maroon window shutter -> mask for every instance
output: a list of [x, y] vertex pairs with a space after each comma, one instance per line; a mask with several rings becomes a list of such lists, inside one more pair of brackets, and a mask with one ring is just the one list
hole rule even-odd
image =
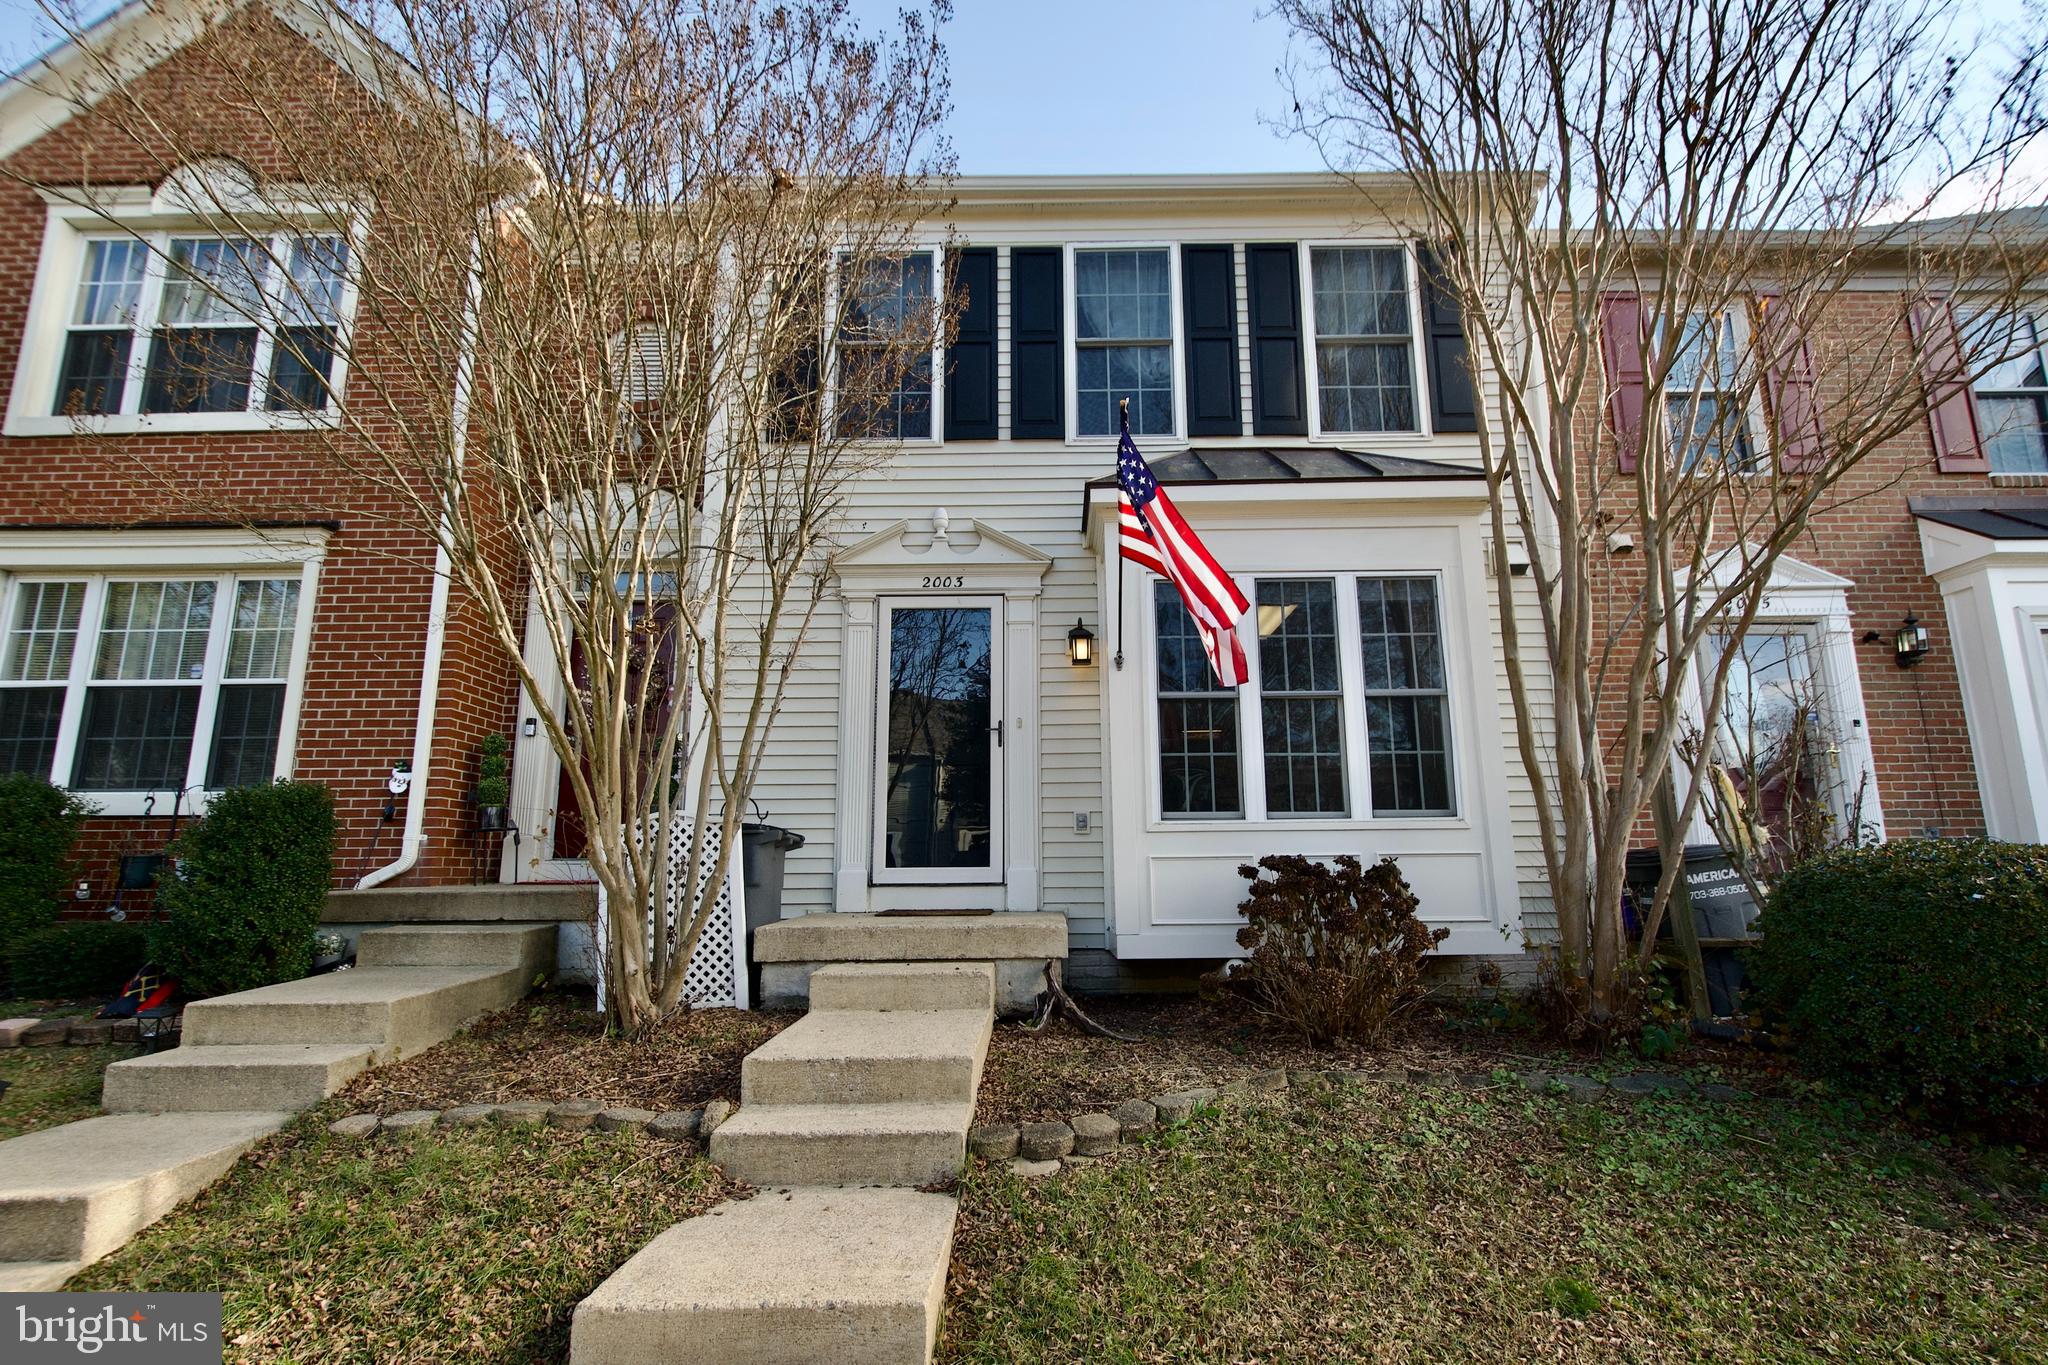
[[1610, 421], [1617, 440], [1617, 466], [1622, 473], [1635, 472], [1643, 425], [1645, 390], [1641, 296], [1629, 293], [1605, 295], [1602, 300], [1603, 355], [1609, 390]]
[[1914, 303], [1908, 313], [1913, 338], [1919, 349], [1931, 431], [1938, 468], [1944, 473], [1988, 473], [1990, 465], [1983, 449], [1961, 341], [1952, 306], [1947, 299], [1938, 297]]
[[1758, 320], [1763, 333], [1764, 353], [1774, 361], [1765, 372], [1765, 386], [1778, 447], [1780, 469], [1786, 472], [1804, 472], [1817, 467], [1824, 461], [1823, 434], [1815, 389], [1815, 369], [1810, 341], [1801, 335], [1795, 347], [1775, 329], [1791, 326], [1789, 320], [1772, 316], [1782, 303], [1781, 295], [1765, 293], [1758, 298]]

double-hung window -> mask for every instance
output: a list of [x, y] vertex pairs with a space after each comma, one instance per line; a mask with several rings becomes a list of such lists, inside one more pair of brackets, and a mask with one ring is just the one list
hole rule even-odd
[[841, 303], [838, 328], [836, 418], [841, 434], [879, 439], [928, 439], [933, 435], [934, 255], [928, 251], [878, 258], [859, 263], [841, 262]]
[[1320, 431], [1328, 433], [1410, 432], [1419, 430], [1413, 318], [1406, 250], [1399, 247], [1324, 247], [1309, 251]]
[[1741, 364], [1736, 316], [1729, 312], [1694, 312], [1682, 319], [1677, 337], [1670, 339], [1663, 323], [1659, 332], [1666, 332], [1670, 360], [1665, 391], [1668, 438], [1673, 459], [1687, 471], [1717, 463], [1742, 472], [1757, 468], [1756, 448], [1751, 436], [1749, 408], [1740, 391]]
[[341, 236], [282, 233], [266, 238], [157, 234], [88, 237], [81, 245], [82, 264], [68, 319], [50, 411], [57, 416], [165, 415], [317, 412], [331, 406], [343, 321], [348, 246]]
[[16, 578], [6, 606], [4, 649], [0, 649], [0, 771], [34, 774], [85, 793], [168, 793], [268, 782], [276, 771], [300, 619], [301, 579], [257, 573], [165, 577], [136, 574], [72, 575]]
[[1983, 450], [1994, 473], [2048, 473], [2048, 367], [2044, 367], [2043, 340], [2038, 321], [2031, 313], [1973, 318], [1966, 333]]
[[1164, 248], [1075, 250], [1074, 258], [1076, 434], [1080, 436], [1113, 436], [1119, 432], [1119, 400], [1128, 398], [1131, 430], [1136, 435], [1172, 435], [1175, 431], [1173, 298], [1170, 249]]
[[1456, 815], [1450, 683], [1437, 579], [1432, 575], [1341, 575], [1257, 577], [1251, 586], [1258, 646], [1252, 675], [1241, 692], [1219, 687], [1192, 621], [1171, 584], [1155, 583], [1154, 623], [1161, 816], [1168, 818], [1344, 819], [1359, 805], [1377, 819]]

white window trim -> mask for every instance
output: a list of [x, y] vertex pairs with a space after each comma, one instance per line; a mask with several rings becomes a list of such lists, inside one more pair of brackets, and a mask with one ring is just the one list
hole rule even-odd
[[[2044, 373], [2048, 375], [2048, 324], [2048, 311], [2018, 309], [2002, 314], [1995, 310], [1982, 308], [1970, 309], [1959, 304], [1957, 321], [1968, 365], [1968, 344], [1971, 327], [1988, 322], [1995, 324], [2001, 317], [2026, 316], [2034, 330], [2035, 343], [2032, 349]], [[1985, 398], [1998, 399], [2029, 398], [2048, 404], [2048, 384], [2031, 387], [1993, 387], [1986, 384], [1989, 374], [1978, 374], [1969, 381], [1969, 395], [1984, 441], [1984, 454], [1988, 465], [1992, 457], [1988, 433], [1983, 432], [1983, 414], [1978, 406]], [[2041, 476], [2044, 470], [1999, 469], [1994, 466], [1989, 470], [1993, 476], [2025, 478]], [[2019, 352], [2010, 357], [2017, 360]]]
[[[1421, 444], [1435, 437], [1430, 422], [1431, 389], [1424, 346], [1420, 272], [1414, 242], [1394, 237], [1363, 237], [1302, 240], [1299, 244], [1299, 280], [1310, 441], [1337, 443], [1368, 441], [1386, 444]], [[1319, 249], [1391, 249], [1402, 251], [1409, 313], [1411, 368], [1416, 427], [1407, 431], [1327, 431], [1321, 426], [1320, 376], [1313, 282], [1313, 252]]]
[[[1232, 575], [1253, 607], [1239, 623], [1238, 634], [1250, 664], [1246, 683], [1236, 690], [1241, 814], [1167, 814], [1164, 809], [1156, 618], [1148, 597], [1139, 614], [1137, 644], [1144, 651], [1142, 700], [1146, 711], [1146, 792], [1148, 827], [1152, 832], [1250, 824], [1291, 829], [1351, 829], [1371, 826], [1410, 829], [1470, 829], [1470, 797], [1464, 786], [1465, 756], [1475, 741], [1464, 715], [1461, 679], [1469, 675], [1461, 633], [1449, 627], [1447, 575], [1442, 566], [1255, 571]], [[1452, 813], [1374, 814], [1356, 581], [1383, 578], [1428, 579], [1436, 593], [1439, 640], [1444, 656]], [[1259, 580], [1331, 580], [1335, 586], [1341, 688], [1340, 715], [1347, 814], [1270, 814], [1267, 809], [1261, 710], [1263, 696], [1258, 658], [1256, 591]]]
[[[218, 236], [217, 225], [195, 220], [188, 206], [181, 209], [168, 184], [165, 193], [153, 196], [142, 190], [118, 191], [87, 202], [52, 197], [47, 205], [42, 241], [3, 431], [16, 437], [183, 432], [219, 432], [326, 429], [339, 419], [332, 407], [314, 412], [269, 410], [261, 404], [272, 348], [269, 332], [261, 327], [252, 367], [251, 409], [241, 412], [144, 414], [139, 410], [151, 336], [160, 306], [168, 240], [172, 235]], [[143, 239], [149, 250], [129, 359], [122, 414], [69, 416], [55, 410], [56, 381], [88, 241], [97, 238]], [[357, 271], [366, 231], [365, 216], [308, 205], [282, 205], [260, 218], [270, 223], [271, 242], [303, 235], [342, 235], [352, 267], [345, 274], [339, 310], [339, 335], [330, 387], [335, 394], [346, 392], [348, 343], [357, 306]]]
[[1181, 245], [1179, 240], [1154, 239], [1129, 241], [1070, 241], [1063, 243], [1063, 279], [1064, 391], [1066, 444], [1073, 447], [1115, 449], [1119, 435], [1081, 435], [1078, 431], [1078, 355], [1081, 348], [1077, 332], [1078, 254], [1083, 252], [1138, 251], [1166, 251], [1168, 259], [1170, 328], [1171, 338], [1170, 372], [1174, 387], [1172, 432], [1132, 436], [1140, 449], [1181, 444], [1187, 440], [1185, 352], [1186, 344], [1183, 311]]
[[[1806, 565], [1780, 560], [1770, 587], [1751, 625], [1753, 631], [1807, 630], [1812, 637], [1813, 663], [1838, 749], [1837, 797], [1851, 800], [1860, 787], [1865, 793], [1861, 822], [1879, 842], [1886, 838], [1879, 786], [1873, 762], [1855, 641], [1847, 595], [1852, 582]], [[1700, 669], [1704, 655], [1696, 655], [1679, 692], [1682, 723], [1702, 735], [1709, 734]], [[1703, 810], [1696, 811], [1687, 831], [1688, 843], [1715, 842]], [[1690, 778], [1683, 763], [1674, 763], [1671, 776], [1675, 796], [1682, 804]]]
[[[102, 532], [0, 531], [0, 622], [11, 627], [17, 583], [58, 579], [96, 579], [82, 614], [51, 775], [61, 785], [71, 774], [106, 578], [126, 581], [252, 578], [297, 578], [300, 591], [276, 755], [275, 777], [289, 777], [294, 769], [318, 584], [328, 533], [321, 529], [296, 528], [262, 532], [207, 530], [149, 530]], [[210, 798], [204, 787], [232, 597], [219, 597], [209, 641], [201, 708], [195, 726], [182, 810], [202, 812]], [[80, 794], [104, 816], [170, 815], [172, 793], [138, 791], [95, 791]]]
[[[839, 325], [843, 250], [835, 249], [830, 259], [827, 284], [832, 305], [828, 312], [824, 341], [823, 391], [820, 396], [820, 421], [835, 440], [843, 439], [860, 448], [926, 447], [944, 443], [945, 350], [942, 331], [935, 332], [931, 352], [932, 370], [931, 431], [928, 437], [839, 437], [837, 428], [840, 360]], [[944, 308], [946, 262], [942, 243], [916, 243], [886, 255], [904, 257], [929, 252], [932, 263], [934, 305]]]

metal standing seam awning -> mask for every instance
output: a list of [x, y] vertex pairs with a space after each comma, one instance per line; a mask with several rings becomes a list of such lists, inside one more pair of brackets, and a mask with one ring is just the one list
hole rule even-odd
[[1973, 497], [1926, 495], [1910, 498], [1909, 507], [1914, 517], [1993, 540], [2048, 540], [2048, 496], [1995, 496]]
[[[1159, 483], [1178, 490], [1222, 486], [1287, 486], [1308, 484], [1450, 482], [1484, 484], [1485, 473], [1476, 467], [1410, 457], [1319, 446], [1254, 448], [1232, 447], [1197, 447], [1147, 460]], [[1081, 514], [1084, 534], [1099, 490], [1114, 493], [1117, 484], [1113, 473], [1090, 480], [1084, 487]]]

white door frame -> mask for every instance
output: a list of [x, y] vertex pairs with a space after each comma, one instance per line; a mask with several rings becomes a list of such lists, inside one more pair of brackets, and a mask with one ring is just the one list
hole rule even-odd
[[886, 855], [887, 823], [886, 800], [888, 761], [889, 697], [887, 683], [891, 666], [892, 616], [896, 611], [954, 607], [988, 611], [990, 618], [990, 714], [1001, 727], [1006, 713], [1003, 640], [1005, 599], [997, 595], [916, 595], [881, 597], [877, 605], [876, 711], [873, 780], [871, 788], [873, 839], [871, 855], [872, 880], [878, 885], [993, 885], [1003, 880], [1006, 745], [1000, 742], [994, 727], [985, 738], [990, 745], [989, 864], [981, 868], [889, 868]]
[[[1052, 557], [989, 525], [935, 510], [931, 517], [894, 522], [846, 548], [832, 560], [831, 581], [841, 600], [840, 741], [835, 791], [834, 909], [851, 913], [900, 908], [1037, 910], [1040, 896], [1039, 597]], [[877, 760], [883, 602], [958, 601], [964, 597], [1000, 599], [1000, 642], [992, 642], [1001, 676], [994, 688], [1004, 724], [999, 835], [992, 831], [1001, 873], [994, 883], [921, 885], [880, 881], [875, 877]]]
[[528, 670], [539, 683], [542, 695], [537, 699], [521, 690], [515, 719], [511, 816], [521, 835], [517, 846], [510, 837], [504, 838], [501, 881], [591, 881], [595, 878], [585, 859], [554, 859], [552, 848], [561, 765], [539, 719], [539, 707], [560, 716], [566, 697], [566, 683], [548, 637], [539, 602], [539, 588], [530, 588], [524, 639], [524, 657]]

